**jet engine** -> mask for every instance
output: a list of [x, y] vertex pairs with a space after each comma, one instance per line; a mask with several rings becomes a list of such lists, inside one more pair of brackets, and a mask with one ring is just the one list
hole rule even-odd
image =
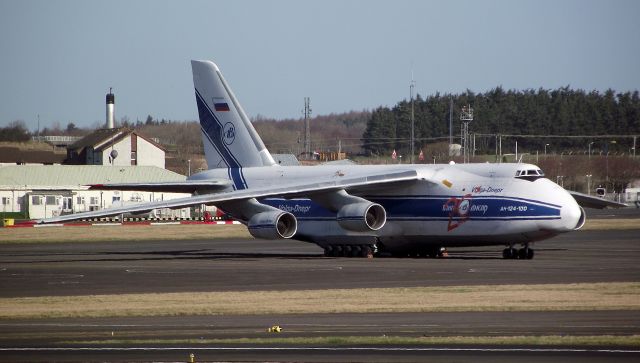
[[344, 190], [339, 190], [326, 193], [319, 194], [313, 197], [314, 201], [324, 207], [337, 213], [336, 218], [340, 226], [344, 229], [359, 232], [366, 232], [378, 230], [384, 226], [386, 222], [386, 212], [383, 206], [360, 197], [351, 195]]
[[293, 214], [287, 212], [276, 210], [278, 211], [268, 211], [255, 214], [249, 220], [247, 224], [248, 229], [251, 235], [257, 238], [270, 239], [291, 238], [297, 232], [297, 220]]
[[386, 221], [386, 211], [382, 206], [376, 203], [366, 202], [359, 203], [348, 204], [340, 208], [337, 214], [337, 220], [340, 226], [345, 229], [359, 232], [376, 231], [383, 227]]
[[297, 233], [297, 219], [293, 214], [259, 202], [254, 198], [249, 198], [251, 199], [223, 202], [218, 206], [228, 212], [236, 218], [245, 221], [251, 235], [257, 238], [272, 239], [291, 238]]

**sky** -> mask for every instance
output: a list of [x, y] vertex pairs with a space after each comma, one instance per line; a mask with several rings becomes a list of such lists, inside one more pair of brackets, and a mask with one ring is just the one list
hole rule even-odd
[[408, 97], [412, 76], [418, 93], [424, 97], [435, 93], [485, 92], [498, 86], [515, 90], [565, 87], [602, 91], [611, 88], [619, 92], [638, 90], [640, 81], [640, 0], [532, 0], [419, 1], [293, 0], [270, 1], [62, 0], [54, 1], [0, 0], [0, 128], [16, 120], [24, 120], [30, 130], [36, 131], [38, 114], [42, 128], [58, 124], [64, 128], [70, 122], [85, 128], [105, 122], [105, 95], [112, 86], [116, 98], [115, 119], [145, 120], [148, 114], [156, 119], [197, 120], [197, 113], [190, 66], [190, 59], [208, 59], [216, 62], [250, 118], [260, 116], [280, 119], [301, 117], [305, 97], [310, 97], [313, 116], [390, 106]]

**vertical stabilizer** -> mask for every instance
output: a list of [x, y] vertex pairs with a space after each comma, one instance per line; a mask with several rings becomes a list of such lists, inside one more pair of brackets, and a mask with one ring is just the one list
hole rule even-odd
[[272, 166], [276, 164], [220, 72], [219, 68], [212, 61], [199, 61], [191, 60], [192, 71], [206, 160], [210, 169], [217, 168], [227, 168], [236, 188], [241, 190], [247, 187], [243, 176], [242, 168], [251, 167]]

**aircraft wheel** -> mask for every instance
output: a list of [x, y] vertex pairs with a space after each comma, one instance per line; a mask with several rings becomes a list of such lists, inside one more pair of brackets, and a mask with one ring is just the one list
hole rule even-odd
[[530, 248], [527, 248], [527, 252], [526, 259], [533, 259], [534, 255], [534, 250]]
[[533, 259], [534, 255], [534, 251], [531, 248], [527, 247], [523, 247], [525, 248], [521, 248], [518, 252], [518, 258], [521, 259]]
[[347, 245], [343, 247], [343, 256], [346, 257], [351, 257], [352, 255], [352, 247], [348, 245]]
[[328, 246], [324, 247], [324, 256], [326, 257], [330, 257], [334, 255], [334, 252], [332, 246]]
[[368, 246], [363, 246], [361, 249], [361, 257], [363, 257], [368, 258], [373, 257], [373, 250]]
[[350, 257], [359, 257], [361, 254], [361, 247], [359, 246], [352, 246], [351, 249], [351, 253]]
[[518, 252], [516, 249], [512, 248], [505, 248], [503, 251], [503, 258], [506, 259], [514, 259], [518, 258]]
[[343, 250], [342, 246], [338, 245], [333, 247], [333, 256], [338, 257], [339, 257], [343, 255]]
[[426, 251], [426, 256], [430, 258], [435, 258], [442, 257], [442, 249], [439, 247], [435, 248], [433, 248]]

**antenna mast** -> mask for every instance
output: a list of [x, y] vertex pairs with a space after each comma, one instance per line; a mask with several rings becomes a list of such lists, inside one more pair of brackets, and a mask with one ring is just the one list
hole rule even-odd
[[462, 122], [462, 127], [463, 155], [464, 163], [470, 162], [469, 161], [470, 154], [468, 149], [470, 145], [469, 138], [469, 133], [468, 126], [469, 122], [473, 121], [473, 110], [471, 106], [467, 105], [468, 106], [463, 106], [460, 118]]

